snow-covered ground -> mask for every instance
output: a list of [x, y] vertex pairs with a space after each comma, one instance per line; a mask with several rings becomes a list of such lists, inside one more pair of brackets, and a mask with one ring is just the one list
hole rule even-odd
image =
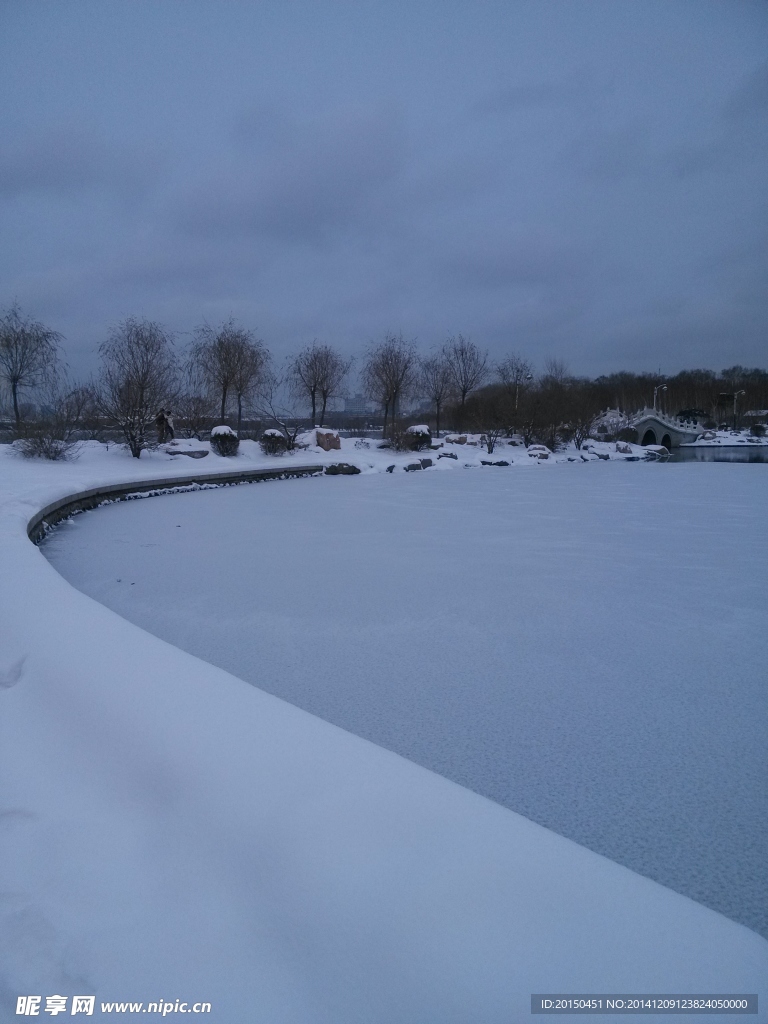
[[681, 447], [697, 447], [768, 446], [768, 436], [756, 437], [748, 430], [709, 430], [704, 432], [696, 441], [687, 443]]
[[[31, 514], [55, 498], [105, 482], [222, 468], [222, 462], [157, 456], [139, 462], [93, 447], [76, 464], [27, 464], [1, 451], [0, 704], [1, 706], [3, 901], [0, 903], [0, 1006], [11, 1018], [17, 994], [97, 994], [99, 1000], [210, 999], [212, 1021], [427, 1022], [528, 1019], [532, 991], [767, 992], [768, 943], [749, 930], [417, 765], [289, 705], [150, 635], [71, 587], [25, 538]], [[524, 610], [544, 667], [536, 700], [543, 713], [559, 708], [550, 669], [570, 657], [578, 669], [591, 649], [591, 665], [603, 679], [605, 664], [645, 628], [629, 610], [619, 636], [605, 632], [600, 620], [612, 597], [581, 581], [580, 595], [594, 606], [586, 636], [566, 616], [577, 604], [528, 601], [512, 592], [512, 605], [499, 604], [496, 649], [490, 651], [475, 622], [456, 620], [449, 526], [462, 525], [459, 489], [446, 510], [450, 486], [463, 488], [476, 513], [470, 535], [456, 538], [462, 564], [478, 561], [465, 597], [496, 586], [517, 544], [523, 579], [538, 577], [545, 593], [555, 560], [542, 546], [534, 521], [552, 516], [563, 522], [562, 509], [544, 501], [547, 483], [569, 480], [578, 489], [591, 477], [599, 497], [590, 514], [553, 533], [569, 586], [579, 579], [572, 553], [587, 538], [598, 562], [616, 550], [616, 535], [628, 529], [643, 531], [648, 564], [634, 555], [611, 570], [659, 582], [655, 623], [675, 615], [664, 580], [680, 577], [712, 583], [697, 566], [702, 547], [678, 553], [671, 567], [662, 564], [656, 547], [667, 528], [637, 510], [629, 527], [620, 518], [633, 474], [712, 473], [712, 467], [570, 465], [551, 469], [539, 461], [521, 473], [517, 468], [484, 467], [459, 474], [434, 471], [369, 478], [300, 480], [117, 505], [76, 519], [57, 536], [74, 538], [118, 513], [147, 514], [163, 530], [165, 508], [184, 511], [171, 528], [180, 536], [137, 551], [131, 570], [175, 548], [192, 569], [200, 545], [182, 539], [207, 501], [251, 494], [240, 550], [271, 552], [271, 581], [254, 576], [250, 594], [264, 600], [256, 656], [273, 665], [283, 645], [283, 675], [325, 680], [346, 640], [358, 638], [358, 676], [372, 672], [370, 654], [396, 667], [401, 642], [414, 652], [421, 622], [404, 613], [433, 616], [433, 654], [438, 643], [454, 653], [459, 668], [489, 664], [489, 678], [518, 650], [521, 664], [530, 665], [534, 644], [515, 625]], [[741, 568], [749, 581], [740, 596], [726, 573], [721, 614], [725, 649], [743, 658], [741, 621], [765, 629], [751, 561]], [[753, 507], [765, 494], [737, 490], [725, 523], [716, 508], [712, 535], [734, 538], [731, 555], [759, 556], [760, 522]], [[341, 588], [317, 580], [312, 561], [355, 586], [357, 622], [335, 635]], [[596, 736], [587, 700], [576, 725], [554, 721], [565, 750]], [[712, 596], [686, 610], [691, 639], [701, 643], [712, 622]], [[416, 688], [429, 660], [418, 650], [404, 680], [390, 673], [398, 699]], [[709, 739], [711, 755], [725, 768], [742, 753], [739, 737]], [[434, 579], [420, 572], [421, 546], [437, 538], [448, 561], [435, 563]], [[314, 651], [302, 646], [292, 658], [286, 626], [315, 631]], [[214, 581], [194, 575], [201, 609], [218, 619], [216, 604], [204, 598]], [[627, 688], [622, 693], [638, 713], [664, 692], [658, 678], [645, 702]], [[342, 523], [324, 518], [323, 506], [343, 499], [352, 512]], [[402, 610], [387, 607], [386, 595], [403, 593], [403, 574], [415, 594]], [[228, 530], [227, 515], [213, 513], [202, 546]], [[514, 514], [526, 521], [531, 545], [501, 527]], [[360, 585], [371, 567], [386, 571], [380, 595]], [[603, 693], [625, 730], [633, 727], [616, 694]], [[722, 713], [732, 700], [732, 671], [714, 702]], [[681, 736], [678, 763], [698, 754], [690, 735]], [[364, 468], [381, 472], [379, 457], [361, 451]], [[506, 677], [526, 701], [525, 678]], [[656, 726], [663, 731], [669, 708], [658, 707]], [[289, 539], [282, 564], [276, 556], [281, 535]], [[690, 515], [690, 504], [678, 497], [675, 511]], [[180, 607], [173, 592], [158, 607]], [[744, 548], [741, 531], [752, 535], [753, 547]], [[383, 524], [372, 537], [367, 520]], [[281, 515], [264, 519], [265, 505]]]

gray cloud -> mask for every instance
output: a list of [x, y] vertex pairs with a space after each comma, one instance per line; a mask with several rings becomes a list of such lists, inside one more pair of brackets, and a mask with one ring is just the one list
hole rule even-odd
[[201, 181], [195, 182], [181, 199], [175, 221], [183, 230], [203, 234], [263, 234], [295, 243], [314, 242], [346, 230], [361, 219], [381, 216], [388, 186], [395, 182], [404, 167], [408, 146], [402, 123], [389, 111], [354, 110], [338, 112], [312, 122], [298, 122], [272, 131], [270, 124], [253, 131], [244, 150], [232, 155], [226, 168], [217, 168]]
[[127, 314], [156, 316], [185, 337], [201, 319], [235, 315], [260, 332], [279, 357], [316, 336], [353, 352], [387, 329], [401, 330], [427, 347], [460, 330], [498, 354], [511, 345], [540, 364], [545, 356], [565, 357], [575, 372], [601, 372], [616, 368], [764, 362], [765, 272], [768, 75], [768, 8], [760, 4], [726, 5], [706, 0], [645, 8], [629, 0], [579, 5], [551, 0], [533, 5], [456, 5], [416, 8], [400, 0], [381, 5], [201, 3], [180, 10], [164, 0], [140, 9], [75, 0], [34, 15], [29, 4], [9, 8], [0, 37], [0, 88], [15, 101], [0, 108], [0, 307], [15, 299], [65, 334], [72, 367], [87, 372], [108, 326]]
[[10, 197], [39, 192], [61, 197], [78, 196], [102, 190], [119, 194], [131, 195], [145, 190], [160, 172], [161, 161], [157, 152], [146, 146], [127, 147], [109, 143], [101, 137], [78, 126], [70, 126], [26, 134], [8, 141], [0, 152], [0, 196]]

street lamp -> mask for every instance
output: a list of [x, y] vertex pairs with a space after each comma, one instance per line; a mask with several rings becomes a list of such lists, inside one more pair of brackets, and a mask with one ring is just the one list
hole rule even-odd
[[734, 393], [733, 412], [733, 429], [736, 430], [736, 415], [737, 399], [741, 396], [746, 394], [746, 390], [741, 390]]
[[[515, 411], [517, 414], [518, 406], [519, 389], [521, 381], [519, 376], [516, 381]], [[530, 372], [522, 379], [527, 383], [533, 380], [533, 376]]]
[[654, 390], [653, 407], [654, 411], [657, 411], [657, 395], [659, 391], [666, 391], [668, 386], [664, 384], [655, 387]]

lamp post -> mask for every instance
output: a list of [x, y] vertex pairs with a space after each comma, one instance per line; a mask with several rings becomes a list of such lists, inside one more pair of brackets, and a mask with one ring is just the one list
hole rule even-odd
[[657, 395], [659, 391], [667, 391], [667, 385], [663, 384], [655, 387], [654, 390], [653, 407], [654, 411], [657, 411]]
[[[521, 382], [519, 376], [516, 382], [515, 405], [515, 412], [517, 415], [518, 406], [519, 388]], [[527, 383], [533, 379], [533, 375], [529, 373], [522, 379]]]
[[736, 430], [737, 401], [739, 397], [745, 395], [747, 391], [741, 390], [734, 393], [733, 410], [733, 429]]
[[516, 375], [515, 384], [516, 384], [515, 393], [515, 405], [513, 431], [516, 435], [517, 432], [518, 405], [519, 393], [519, 389], [522, 381], [523, 381], [527, 384], [533, 380], [533, 374], [528, 373], [522, 379], [519, 374]]

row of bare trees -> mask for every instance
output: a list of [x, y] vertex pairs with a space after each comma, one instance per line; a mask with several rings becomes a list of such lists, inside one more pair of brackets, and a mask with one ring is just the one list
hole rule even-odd
[[405, 340], [402, 335], [387, 334], [384, 340], [368, 351], [362, 374], [362, 382], [366, 395], [383, 409], [385, 436], [388, 424], [393, 435], [397, 428], [397, 413], [406, 399], [417, 397], [426, 398], [434, 407], [438, 434], [442, 411], [450, 404], [456, 405], [455, 418], [460, 429], [464, 421], [468, 397], [487, 382], [491, 374], [487, 353], [460, 334], [449, 339], [439, 352], [426, 358], [419, 358], [414, 342]]
[[[177, 351], [173, 335], [157, 322], [130, 317], [117, 325], [99, 348], [101, 363], [98, 375], [85, 385], [70, 385], [61, 356], [60, 335], [22, 313], [16, 303], [0, 317], [0, 381], [5, 383], [12, 398], [16, 435], [25, 453], [65, 458], [77, 435], [97, 424], [119, 434], [135, 458], [154, 443], [155, 425], [160, 410], [174, 415], [188, 436], [198, 436], [216, 422], [223, 423], [234, 404], [239, 435], [246, 407], [281, 428], [289, 448], [295, 444], [300, 418], [287, 398], [311, 404], [313, 424], [319, 403], [321, 424], [330, 400], [341, 394], [352, 363], [329, 346], [315, 342], [287, 360], [277, 371], [265, 343], [231, 319], [215, 327], [205, 323], [195, 331], [193, 344], [182, 354]], [[38, 400], [39, 414], [23, 423], [19, 393], [32, 390]]]
[[[11, 398], [16, 431], [35, 450], [46, 447], [42, 420], [63, 452], [74, 435], [103, 425], [120, 434], [135, 458], [153, 443], [155, 419], [160, 408], [172, 409], [188, 436], [198, 436], [234, 409], [239, 434], [247, 411], [279, 428], [291, 448], [308, 411], [313, 424], [323, 424], [331, 401], [343, 395], [353, 363], [330, 346], [313, 342], [276, 368], [265, 343], [231, 319], [217, 326], [205, 324], [195, 331], [193, 344], [179, 354], [172, 334], [155, 322], [130, 317], [116, 326], [100, 349], [101, 369], [88, 385], [71, 385], [61, 359], [61, 336], [13, 305], [0, 315], [0, 378]], [[768, 371], [733, 367], [719, 374], [705, 370], [686, 371], [665, 380], [658, 375], [621, 373], [590, 380], [572, 376], [562, 362], [549, 360], [537, 378], [529, 361], [515, 354], [491, 364], [487, 352], [459, 333], [427, 357], [419, 356], [415, 343], [391, 332], [366, 350], [360, 375], [365, 394], [383, 411], [384, 433], [395, 437], [405, 404], [412, 399], [424, 399], [437, 433], [446, 419], [454, 429], [481, 431], [489, 443], [503, 432], [520, 433], [527, 444], [536, 439], [552, 447], [566, 437], [581, 445], [602, 409], [613, 408], [632, 412], [652, 402], [655, 388], [671, 412], [688, 414], [719, 423], [728, 404], [741, 409], [768, 409]], [[33, 390], [45, 415], [24, 425], [20, 393]]]

